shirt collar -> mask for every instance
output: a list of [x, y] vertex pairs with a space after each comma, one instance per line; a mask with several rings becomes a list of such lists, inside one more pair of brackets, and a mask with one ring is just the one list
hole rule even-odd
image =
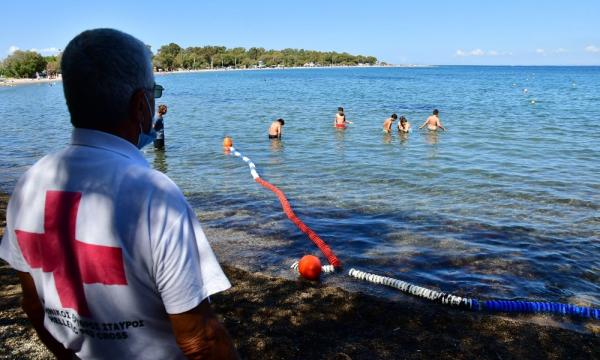
[[72, 132], [71, 144], [73, 145], [93, 147], [117, 153], [138, 163], [148, 166], [148, 163], [142, 154], [133, 144], [122, 138], [102, 131], [82, 128], [74, 128]]

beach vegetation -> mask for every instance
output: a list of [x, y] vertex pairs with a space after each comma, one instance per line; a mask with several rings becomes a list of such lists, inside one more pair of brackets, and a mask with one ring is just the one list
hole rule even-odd
[[59, 55], [51, 56], [47, 56], [43, 58], [46, 60], [46, 75], [49, 77], [54, 77], [61, 73], [60, 68], [60, 63], [62, 55], [62, 53], [57, 54]]
[[47, 62], [43, 56], [37, 52], [33, 51], [25, 51], [17, 50], [6, 58], [2, 63], [1, 69], [3, 76], [15, 78], [36, 78], [36, 73], [39, 74], [46, 70]]
[[324, 52], [311, 50], [287, 48], [282, 50], [267, 50], [261, 47], [252, 47], [248, 49], [242, 47], [228, 48], [224, 46], [209, 46], [184, 48], [174, 43], [170, 43], [159, 48], [153, 59], [153, 65], [157, 70], [170, 71], [181, 69], [188, 70], [223, 68], [283, 67], [316, 66], [342, 66], [373, 65], [377, 63], [377, 58], [372, 56], [352, 55], [348, 53]]

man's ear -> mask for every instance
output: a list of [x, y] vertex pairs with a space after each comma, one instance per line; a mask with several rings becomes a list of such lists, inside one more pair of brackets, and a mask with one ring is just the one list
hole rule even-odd
[[135, 91], [131, 98], [130, 103], [129, 114], [130, 112], [129, 121], [131, 122], [137, 127], [139, 127], [139, 124], [143, 124], [144, 119], [149, 115], [146, 114], [148, 110], [145, 98], [144, 90], [140, 89], [140, 90]]

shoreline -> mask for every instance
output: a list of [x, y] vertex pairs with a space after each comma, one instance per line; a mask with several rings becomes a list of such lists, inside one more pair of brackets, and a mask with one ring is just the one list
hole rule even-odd
[[[521, 358], [528, 359], [551, 358], [600, 358], [600, 337], [598, 333], [584, 334], [552, 326], [552, 317], [544, 316], [545, 325], [531, 323], [532, 315], [506, 316], [464, 311], [406, 297], [406, 301], [390, 301], [362, 293], [351, 293], [336, 287], [300, 280], [291, 280], [243, 270], [231, 264], [224, 264], [223, 268], [233, 285], [231, 289], [211, 297], [215, 311], [230, 333], [241, 358], [248, 359], [394, 359], [400, 358], [421, 359]], [[0, 358], [23, 358], [50, 359], [50, 354], [39, 341], [20, 306], [20, 289], [16, 273], [0, 260]], [[4, 231], [8, 195], [0, 193], [0, 234]]]
[[[209, 69], [179, 70], [154, 72], [154, 76], [161, 76], [173, 74], [203, 73], [220, 72], [258, 71], [279, 70], [317, 69], [343, 69], [366, 68], [426, 68], [435, 67], [438, 65], [416, 65], [408, 64], [406, 65], [381, 65], [359, 66], [319, 66], [305, 67], [301, 66], [272, 68], [268, 67], [260, 68], [219, 68]], [[45, 78], [36, 79], [24, 78], [0, 78], [0, 87], [9, 87], [25, 85], [45, 84], [50, 83], [62, 82], [62, 77], [52, 78], [53, 79]]]
[[42, 78], [38, 79], [22, 78], [4, 78], [0, 79], [0, 87], [9, 87], [25, 85], [44, 84], [62, 82], [62, 78], [59, 77], [55, 78]]

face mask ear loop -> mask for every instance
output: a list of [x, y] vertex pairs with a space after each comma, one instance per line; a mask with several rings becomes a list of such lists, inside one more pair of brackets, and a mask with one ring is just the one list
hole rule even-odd
[[[149, 101], [145, 93], [144, 94], [145, 101], [146, 101], [150, 116], [150, 130], [147, 134], [151, 132], [154, 124], [153, 125], [154, 120], [154, 116], [152, 113], [152, 108], [149, 103]], [[140, 127], [142, 132], [143, 132], [143, 128], [141, 123], [140, 122]]]

